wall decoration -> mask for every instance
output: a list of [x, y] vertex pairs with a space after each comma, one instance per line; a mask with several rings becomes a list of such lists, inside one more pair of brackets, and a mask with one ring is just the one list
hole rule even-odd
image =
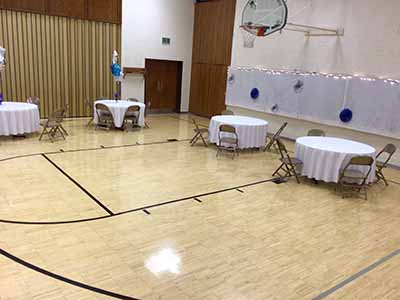
[[[234, 75], [235, 84], [227, 84], [226, 104], [297, 119], [311, 121], [333, 126], [341, 127], [398, 138], [400, 131], [400, 125], [396, 112], [400, 111], [400, 80], [389, 78], [379, 78], [371, 76], [326, 73], [295, 70], [273, 70], [257, 67], [229, 67], [229, 76]], [[248, 92], [257, 87], [260, 93], [257, 101], [248, 101]]]
[[346, 108], [341, 111], [339, 116], [341, 121], [345, 123], [347, 123], [351, 121], [353, 117], [353, 114], [351, 110], [347, 108]]
[[235, 80], [235, 76], [232, 74], [230, 74], [228, 78], [228, 82], [231, 84], [233, 84]]
[[253, 88], [250, 93], [251, 98], [254, 100], [256, 100], [259, 96], [259, 90], [257, 88]]

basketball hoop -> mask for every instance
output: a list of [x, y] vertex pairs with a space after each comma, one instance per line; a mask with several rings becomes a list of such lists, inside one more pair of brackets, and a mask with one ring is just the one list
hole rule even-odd
[[247, 26], [241, 25], [240, 28], [242, 34], [243, 40], [243, 44], [244, 48], [253, 48], [254, 46], [254, 42], [257, 35], [253, 33], [249, 27]]

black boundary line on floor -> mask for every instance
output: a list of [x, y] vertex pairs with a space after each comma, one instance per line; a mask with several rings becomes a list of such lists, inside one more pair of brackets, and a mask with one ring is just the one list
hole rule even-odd
[[86, 189], [78, 182], [68, 174], [59, 166], [47, 156], [45, 155], [47, 154], [42, 154], [43, 159], [44, 158], [51, 164], [60, 172], [72, 182], [90, 198], [104, 210], [110, 215], [114, 215], [114, 213], [100, 201], [92, 194]]
[[199, 203], [202, 203], [202, 200], [201, 200], [196, 197], [194, 197], [193, 200]]
[[82, 283], [48, 271], [21, 259], [4, 250], [0, 248], [0, 254], [9, 259], [15, 262], [36, 272], [40, 273], [44, 275], [63, 282], [77, 287], [110, 297], [118, 299], [127, 300], [139, 300], [139, 299], [105, 290], [92, 286]]
[[[167, 141], [159, 141], [147, 143], [140, 143], [120, 145], [112, 146], [108, 146], [100, 145], [100, 147], [92, 148], [84, 148], [80, 149], [64, 150], [63, 152], [59, 151], [44, 152], [20, 155], [6, 158], [0, 159], [0, 162], [2, 162], [21, 158], [37, 156], [40, 156], [44, 154], [47, 155], [62, 154], [67, 153], [82, 152], [99, 150], [103, 150], [119, 148], [130, 147], [144, 146], [162, 144], [171, 144], [171, 142], [166, 140]], [[179, 140], [173, 142], [187, 142], [191, 140], [192, 139], [182, 139], [184, 140]]]
[[381, 265], [388, 261], [396, 256], [400, 255], [400, 249], [397, 249], [397, 250], [391, 253], [377, 261], [366, 267], [355, 274], [352, 275], [345, 279], [335, 286], [325, 291], [312, 299], [313, 300], [321, 300], [332, 294], [338, 290], [344, 287], [354, 281]]
[[80, 223], [100, 220], [118, 216], [122, 215], [136, 212], [146, 210], [153, 208], [160, 207], [171, 204], [191, 200], [198, 198], [208, 196], [225, 192], [235, 190], [239, 188], [243, 188], [262, 184], [272, 182], [273, 178], [265, 180], [262, 180], [255, 182], [241, 185], [205, 193], [186, 197], [168, 201], [158, 203], [128, 210], [116, 213], [112, 215], [108, 215], [102, 216], [83, 219], [66, 221], [50, 221], [44, 222], [24, 221], [0, 220], [0, 223], [16, 224], [21, 225], [56, 225], [65, 224]]
[[147, 209], [143, 209], [143, 212], [148, 215], [152, 215], [151, 214]]
[[238, 188], [236, 190], [241, 193], [244, 193], [244, 191]]

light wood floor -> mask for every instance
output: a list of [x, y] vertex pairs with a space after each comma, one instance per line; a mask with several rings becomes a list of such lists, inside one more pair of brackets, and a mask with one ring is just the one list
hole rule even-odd
[[[70, 134], [66, 141], [38, 141], [36, 134], [25, 139], [0, 138], [0, 278], [0, 299], [69, 299], [73, 300], [88, 299], [225, 299], [229, 300], [274, 299], [296, 300], [301, 299], [400, 299], [400, 244], [400, 184], [376, 185], [370, 189], [368, 201], [356, 198], [343, 199], [334, 193], [334, 186], [321, 183], [316, 185], [306, 179], [299, 185], [293, 180], [277, 185], [269, 180], [278, 163], [276, 154], [245, 151], [235, 161], [228, 156], [215, 157], [215, 147], [189, 146], [187, 139], [191, 138], [193, 130], [187, 114], [149, 116], [148, 121], [150, 128], [131, 132], [111, 131], [96, 131], [85, 126], [86, 119], [67, 120], [64, 125]], [[400, 172], [390, 169], [385, 173], [392, 180], [400, 183]], [[197, 118], [206, 126], [209, 120]], [[331, 294], [321, 294], [337, 287]], [[175, 138], [178, 142], [166, 142]], [[71, 279], [76, 285], [68, 284]]]

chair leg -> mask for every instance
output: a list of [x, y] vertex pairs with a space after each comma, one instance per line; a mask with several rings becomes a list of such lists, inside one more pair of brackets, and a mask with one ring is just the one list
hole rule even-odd
[[90, 125], [93, 121], [94, 120], [92, 116], [91, 118], [88, 122], [86, 126], [89, 127]]
[[39, 141], [41, 141], [44, 134], [47, 133], [47, 129], [48, 128], [44, 127], [39, 138]]
[[189, 143], [191, 144], [192, 147], [195, 143], [195, 141], [197, 137], [199, 134], [199, 132], [196, 132], [192, 139], [191, 139]]
[[276, 176], [274, 175], [278, 174], [279, 171], [283, 168], [284, 164], [282, 163], [275, 171], [272, 175], [272, 176]]
[[59, 123], [59, 127], [62, 132], [67, 136], [69, 136], [68, 132], [66, 131], [64, 127], [60, 124]]
[[201, 133], [199, 133], [200, 136], [205, 147], [208, 147], [208, 145], [206, 141]]

